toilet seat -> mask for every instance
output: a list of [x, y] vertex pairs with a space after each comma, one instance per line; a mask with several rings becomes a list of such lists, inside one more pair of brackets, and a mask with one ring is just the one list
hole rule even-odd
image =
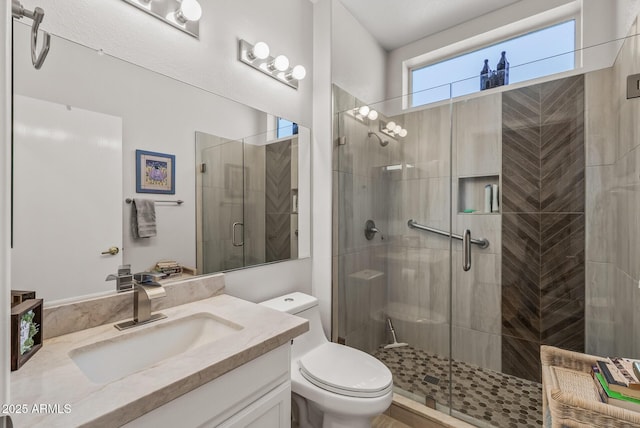
[[365, 398], [381, 397], [389, 392], [392, 388], [392, 376], [390, 370], [380, 361], [368, 354], [350, 347], [328, 342], [319, 346], [306, 354], [297, 361], [301, 375], [307, 380], [319, 388], [338, 394], [352, 397]]

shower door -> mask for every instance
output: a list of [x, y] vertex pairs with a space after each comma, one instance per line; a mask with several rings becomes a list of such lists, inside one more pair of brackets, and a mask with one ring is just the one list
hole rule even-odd
[[[387, 365], [394, 375], [394, 392], [423, 404], [446, 411], [450, 408], [451, 302], [451, 289], [453, 261], [460, 253], [461, 244], [450, 240], [451, 222], [451, 105], [446, 101], [430, 108], [399, 115], [384, 115], [385, 103], [367, 105], [379, 112], [378, 118], [364, 117], [359, 108], [366, 104], [334, 85], [334, 139], [337, 143], [334, 159], [334, 289], [333, 310], [338, 316], [333, 331], [334, 340], [370, 353]], [[409, 225], [409, 219], [416, 226], [424, 226], [442, 233], [432, 233]]]
[[243, 267], [245, 263], [244, 228], [245, 202], [244, 179], [244, 161], [243, 142], [226, 140], [212, 135], [196, 132], [196, 143], [199, 166], [197, 174], [198, 196], [200, 205], [198, 224], [198, 265], [204, 273], [216, 272]]
[[242, 140], [230, 140], [197, 131], [196, 135], [197, 189], [197, 221], [198, 237], [197, 248], [198, 268], [204, 273], [224, 271], [253, 265], [298, 258], [297, 242], [298, 152], [298, 135], [275, 139], [272, 131], [247, 137]]

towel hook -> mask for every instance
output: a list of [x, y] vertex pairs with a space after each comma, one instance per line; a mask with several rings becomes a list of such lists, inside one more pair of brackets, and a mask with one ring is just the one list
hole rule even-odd
[[26, 10], [18, 0], [12, 0], [12, 16], [17, 19], [25, 17], [32, 19], [33, 23], [31, 31], [31, 57], [33, 66], [37, 69], [41, 68], [45, 60], [50, 48], [50, 33], [43, 31], [44, 40], [42, 49], [38, 55], [36, 55], [38, 32], [39, 26], [44, 17], [44, 10], [38, 6], [32, 11]]

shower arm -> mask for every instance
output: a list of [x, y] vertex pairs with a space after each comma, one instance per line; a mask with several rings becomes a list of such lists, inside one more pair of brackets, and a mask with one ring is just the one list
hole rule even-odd
[[33, 20], [33, 23], [31, 31], [31, 57], [33, 66], [37, 69], [41, 68], [45, 60], [50, 48], [50, 33], [43, 31], [43, 47], [39, 54], [36, 54], [37, 43], [39, 26], [43, 19], [45, 13], [43, 9], [37, 6], [33, 11], [26, 10], [18, 0], [12, 0], [12, 16], [17, 19], [25, 17]]
[[387, 140], [383, 140], [377, 133], [370, 131], [369, 130], [368, 135], [369, 137], [374, 136], [377, 138], [381, 146], [384, 147], [388, 145], [389, 143], [389, 141]]

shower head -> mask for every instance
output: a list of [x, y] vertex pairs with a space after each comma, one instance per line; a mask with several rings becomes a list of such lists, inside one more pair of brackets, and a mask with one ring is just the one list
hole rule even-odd
[[383, 140], [377, 133], [370, 131], [368, 133], [368, 137], [375, 136], [378, 140], [381, 146], [384, 147], [388, 145], [389, 143], [389, 141], [387, 140]]

